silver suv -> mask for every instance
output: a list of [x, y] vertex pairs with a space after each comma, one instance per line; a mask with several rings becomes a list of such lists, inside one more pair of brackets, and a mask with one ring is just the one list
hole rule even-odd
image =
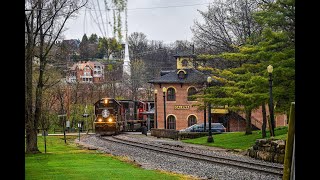
[[[195, 124], [184, 129], [180, 130], [180, 132], [204, 132], [204, 123], [200, 123], [202, 124]], [[226, 128], [220, 123], [211, 123], [211, 132], [217, 132], [219, 133], [226, 132]], [[206, 123], [206, 132], [210, 131], [209, 130], [209, 123]]]

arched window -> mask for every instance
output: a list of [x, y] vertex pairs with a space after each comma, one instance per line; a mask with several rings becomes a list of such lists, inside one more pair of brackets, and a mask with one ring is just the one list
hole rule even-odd
[[189, 97], [196, 94], [197, 92], [195, 88], [196, 87], [190, 87], [188, 90], [188, 95], [187, 100], [190, 101], [194, 101], [197, 99], [194, 97]]
[[173, 88], [168, 88], [167, 91], [167, 101], [175, 101], [176, 100], [175, 93], [175, 89]]
[[180, 71], [178, 75], [178, 76], [180, 79], [184, 79], [186, 76], [186, 74], [182, 71]]
[[194, 115], [190, 115], [188, 118], [188, 127], [192, 125], [197, 123], [197, 120], [195, 116]]
[[167, 121], [167, 129], [176, 129], [176, 121], [174, 116], [173, 115], [169, 115], [171, 116], [168, 116]]

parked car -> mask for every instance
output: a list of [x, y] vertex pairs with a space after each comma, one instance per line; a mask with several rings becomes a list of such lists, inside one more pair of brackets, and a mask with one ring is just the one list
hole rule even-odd
[[195, 124], [193, 125], [192, 125], [184, 129], [181, 129], [180, 132], [194, 132], [194, 130], [198, 128], [199, 124]]
[[[200, 123], [202, 124], [195, 124], [184, 129], [180, 130], [180, 132], [204, 132], [204, 123]], [[220, 123], [211, 123], [211, 132], [216, 132], [220, 133], [222, 132], [226, 132], [226, 128]], [[209, 130], [209, 123], [206, 123], [206, 132], [210, 131]]]

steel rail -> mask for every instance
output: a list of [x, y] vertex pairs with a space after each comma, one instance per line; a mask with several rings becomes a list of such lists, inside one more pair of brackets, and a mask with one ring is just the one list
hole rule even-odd
[[[160, 146], [156, 145], [152, 145], [143, 143], [126, 140], [112, 136], [112, 139], [108, 138], [104, 138], [100, 137], [100, 139], [116, 143], [118, 143], [135, 147], [137, 147], [154, 151], [187, 158], [192, 159], [200, 160], [212, 163], [224, 164], [224, 165], [237, 167], [240, 168], [253, 170], [270, 174], [277, 175], [282, 177], [283, 173], [283, 171], [282, 173], [283, 168], [275, 166], [267, 165], [259, 163], [250, 162], [237, 160], [229, 158], [215, 156], [205, 155], [205, 154], [189, 152], [170, 148]], [[269, 168], [267, 169], [260, 169], [262, 168]]]

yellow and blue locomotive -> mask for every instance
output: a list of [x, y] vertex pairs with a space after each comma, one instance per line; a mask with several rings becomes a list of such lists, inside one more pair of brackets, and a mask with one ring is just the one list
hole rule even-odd
[[123, 131], [124, 131], [125, 123], [121, 110], [121, 105], [118, 101], [113, 98], [103, 98], [99, 100], [94, 104], [95, 119], [94, 123], [95, 127], [95, 130], [96, 134], [101, 135], [113, 135], [118, 134]]

